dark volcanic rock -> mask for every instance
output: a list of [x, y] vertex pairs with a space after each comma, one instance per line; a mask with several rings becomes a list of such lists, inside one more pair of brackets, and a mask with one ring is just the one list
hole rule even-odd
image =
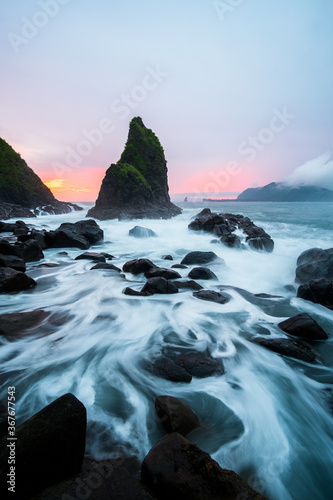
[[141, 473], [142, 481], [153, 489], [158, 495], [161, 491], [163, 498], [172, 498], [184, 500], [264, 500], [263, 496], [256, 492], [233, 471], [222, 469], [209, 455], [177, 433], [173, 433], [165, 436], [153, 447], [143, 461]]
[[255, 338], [253, 342], [266, 348], [274, 352], [310, 363], [317, 363], [317, 358], [316, 354], [309, 345], [305, 343], [300, 341], [281, 338], [276, 339], [262, 338]]
[[83, 252], [85, 253], [81, 254], [74, 259], [77, 260], [90, 260], [96, 262], [105, 263], [106, 259], [105, 258], [102, 254], [94, 252]]
[[121, 269], [112, 264], [100, 262], [91, 268], [91, 270], [100, 270], [98, 269], [105, 270], [109, 270], [119, 272], [121, 272]]
[[[200, 264], [206, 264], [211, 262], [218, 258], [218, 257], [214, 252], [210, 251], [206, 252], [198, 251], [192, 251], [185, 256], [181, 262], [181, 264], [187, 265]], [[222, 260], [224, 259], [220, 259], [218, 260]]]
[[183, 289], [188, 290], [197, 290], [195, 291], [201, 290], [204, 288], [194, 280], [185, 280], [183, 281], [175, 281], [174, 283], [179, 290]]
[[273, 240], [269, 237], [252, 237], [254, 238], [250, 238], [246, 241], [248, 241], [249, 247], [257, 251], [265, 251], [268, 253], [272, 252], [274, 248], [274, 244]]
[[207, 301], [215, 302], [220, 304], [224, 304], [228, 302], [230, 299], [226, 296], [221, 293], [211, 290], [200, 290], [202, 291], [195, 292], [194, 291], [193, 296], [199, 299]]
[[82, 220], [75, 223], [74, 222], [74, 226], [78, 228], [79, 231], [90, 243], [92, 245], [96, 244], [103, 240], [104, 236], [104, 232], [103, 231], [98, 225], [95, 220], [90, 219], [88, 220]]
[[330, 309], [333, 309], [333, 280], [331, 281], [323, 278], [321, 279], [313, 280], [306, 284], [300, 286], [297, 292], [297, 297], [316, 303], [320, 304]]
[[208, 280], [213, 279], [217, 279], [217, 277], [210, 269], [203, 267], [197, 267], [192, 269], [188, 275], [189, 278], [196, 279]]
[[165, 255], [162, 257], [164, 260], [168, 260], [173, 261], [173, 259], [172, 255]]
[[325, 340], [329, 337], [326, 333], [310, 315], [306, 313], [300, 313], [286, 320], [279, 323], [278, 327], [290, 335], [291, 335], [307, 339], [321, 340]]
[[[86, 428], [86, 411], [84, 405], [71, 394], [65, 394], [51, 403], [18, 427], [16, 431], [17, 440], [15, 445], [16, 449], [16, 496], [23, 499], [27, 499], [55, 483], [80, 472], [84, 456]], [[6, 475], [8, 471], [8, 463], [7, 440], [3, 439], [0, 444], [0, 491], [3, 498], [7, 498], [7, 492]]]
[[189, 267], [183, 264], [175, 264], [170, 267], [175, 268], [182, 269], [186, 269]]
[[175, 358], [175, 362], [181, 366], [189, 373], [193, 376], [199, 378], [204, 378], [217, 374], [222, 375], [224, 372], [223, 364], [221, 359], [212, 358], [208, 353], [197, 351], [190, 351], [179, 356]]
[[188, 383], [192, 381], [192, 376], [183, 367], [176, 363], [172, 360], [165, 357], [161, 357], [156, 359], [152, 365], [150, 369], [154, 374], [162, 378], [175, 382], [184, 382]]
[[18, 271], [25, 272], [26, 268], [25, 262], [20, 258], [13, 255], [1, 255], [0, 253], [0, 267], [9, 267]]
[[177, 398], [170, 396], [158, 396], [155, 400], [155, 411], [160, 421], [168, 433], [177, 432], [185, 437], [190, 432], [200, 426], [199, 419], [188, 405]]
[[39, 243], [34, 239], [28, 239], [28, 240], [24, 242], [22, 252], [23, 259], [27, 262], [35, 262], [40, 260], [44, 258], [44, 255]]
[[0, 335], [12, 338], [18, 338], [22, 336], [26, 331], [34, 328], [42, 323], [51, 313], [43, 310], [36, 310], [28, 312], [18, 313], [0, 314]]
[[148, 228], [145, 228], [140, 226], [136, 226], [129, 231], [129, 236], [132, 236], [138, 238], [142, 238], [157, 237], [157, 235], [155, 232]]
[[19, 205], [8, 203], [2, 202], [0, 199], [0, 220], [6, 220], [14, 218], [32, 218], [37, 216], [30, 210]]
[[151, 268], [149, 269], [144, 273], [147, 278], [162, 277], [166, 279], [176, 279], [181, 278], [181, 276], [178, 272], [171, 269], [163, 268], [155, 267], [157, 268]]
[[17, 232], [19, 230], [24, 230], [27, 232], [29, 229], [27, 225], [26, 225], [24, 221], [19, 220], [14, 223], [9, 223], [1, 222], [0, 220], [0, 233], [5, 232], [12, 232], [13, 234]]
[[121, 219], [142, 218], [169, 218], [181, 213], [181, 209], [171, 203], [168, 191], [167, 174], [167, 167], [163, 149], [156, 135], [144, 125], [140, 116], [131, 120], [127, 142], [118, 164], [112, 164], [107, 171], [102, 183], [98, 198], [94, 207], [88, 211], [88, 215], [103, 220], [117, 218]]
[[141, 291], [144, 292], [149, 292], [153, 294], [171, 294], [178, 293], [178, 289], [174, 283], [173, 282], [162, 277], [156, 277], [154, 278], [149, 278], [144, 286]]
[[149, 270], [157, 267], [153, 262], [148, 259], [133, 259], [135, 260], [128, 261], [124, 264], [123, 269], [124, 272], [129, 272], [135, 275], [139, 274], [144, 273]]
[[333, 248], [324, 250], [319, 248], [313, 248], [304, 252], [299, 256], [297, 261], [296, 278], [297, 283], [305, 284], [312, 280], [323, 278], [329, 280], [333, 280]]
[[95, 244], [103, 239], [103, 231], [94, 220], [84, 220], [73, 223], [62, 223], [55, 231], [51, 231], [45, 234], [46, 243], [48, 247], [56, 248], [69, 247], [76, 247], [85, 250], [89, 248], [91, 244]]
[[126, 295], [133, 296], [150, 296], [154, 294], [152, 292], [144, 291], [138, 291], [131, 289], [133, 288], [128, 287], [122, 292]]
[[24, 290], [28, 289], [37, 285], [37, 283], [29, 276], [22, 272], [20, 272], [10, 268], [0, 267], [0, 293], [4, 293], [15, 292]]

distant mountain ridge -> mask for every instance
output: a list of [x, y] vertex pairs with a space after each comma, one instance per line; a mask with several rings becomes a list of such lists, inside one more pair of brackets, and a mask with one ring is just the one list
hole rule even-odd
[[79, 210], [82, 208], [74, 204], [61, 202], [56, 199], [50, 190], [20, 156], [6, 141], [0, 138], [0, 219], [7, 219], [13, 217], [29, 217], [34, 216], [34, 212], [44, 211], [50, 213], [67, 213], [72, 211], [72, 209]]
[[253, 188], [249, 188], [245, 190], [237, 197], [237, 201], [285, 202], [333, 202], [333, 191], [315, 186], [300, 186], [296, 187], [287, 185], [283, 183], [273, 182], [262, 187]]

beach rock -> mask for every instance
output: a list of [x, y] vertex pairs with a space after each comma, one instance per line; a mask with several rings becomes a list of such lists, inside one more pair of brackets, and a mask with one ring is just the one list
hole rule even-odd
[[281, 338], [276, 339], [264, 338], [255, 338], [252, 342], [268, 349], [279, 354], [301, 360], [313, 364], [317, 362], [317, 358], [316, 354], [313, 350], [309, 345], [305, 343], [300, 341]]
[[154, 294], [152, 292], [144, 291], [138, 291], [131, 289], [133, 288], [128, 287], [122, 292], [126, 295], [133, 296], [150, 296]]
[[22, 256], [25, 262], [35, 262], [40, 260], [44, 258], [44, 255], [39, 243], [34, 239], [29, 239], [23, 243]]
[[214, 279], [218, 279], [216, 275], [209, 269], [204, 267], [197, 267], [192, 269], [188, 275], [189, 278], [196, 279], [207, 280]]
[[177, 433], [171, 433], [162, 438], [150, 451], [143, 461], [141, 472], [142, 481], [158, 494], [162, 492], [163, 498], [172, 498], [186, 500], [264, 500], [263, 496], [255, 491], [242, 479], [235, 472], [223, 469], [206, 453]]
[[193, 351], [189, 351], [174, 358], [174, 361], [187, 371], [191, 376], [199, 378], [205, 378], [216, 374], [221, 376], [224, 372], [223, 364], [221, 358], [212, 358], [207, 352]]
[[104, 233], [95, 220], [91, 219], [87, 220], [82, 220], [73, 224], [79, 231], [82, 235], [84, 237], [89, 241], [92, 246], [102, 241], [104, 237]]
[[320, 278], [322, 279], [312, 280], [307, 284], [301, 285], [298, 289], [297, 293], [297, 297], [322, 305], [330, 309], [333, 309], [333, 280], [328, 280], [324, 278]]
[[72, 247], [76, 247], [84, 250], [89, 249], [91, 244], [95, 244], [99, 242], [103, 239], [103, 231], [94, 220], [84, 220], [73, 223], [63, 223], [54, 231], [46, 232], [45, 237], [47, 246], [53, 248]]
[[163, 258], [161, 259], [173, 261], [173, 259], [172, 255], [165, 255], [161, 257]]
[[170, 280], [181, 278], [181, 276], [178, 272], [171, 269], [156, 267], [152, 268], [151, 268], [144, 272], [145, 276], [145, 277], [149, 278], [162, 277], [166, 279], [172, 279]]
[[193, 293], [193, 296], [197, 298], [202, 300], [209, 301], [221, 304], [225, 304], [225, 303], [229, 302], [230, 298], [221, 293], [211, 290], [201, 290]]
[[126, 262], [123, 267], [123, 271], [125, 272], [129, 272], [135, 275], [139, 274], [144, 273], [149, 270], [157, 267], [153, 262], [148, 259], [141, 258], [143, 259], [136, 259]]
[[0, 441], [2, 437], [7, 437], [8, 433], [8, 415], [7, 408], [4, 404], [0, 403]]
[[268, 253], [272, 252], [274, 248], [274, 244], [273, 240], [269, 237], [252, 237], [247, 240], [249, 247], [257, 251], [264, 251]]
[[171, 294], [178, 293], [178, 289], [177, 287], [173, 282], [162, 277], [152, 277], [154, 278], [149, 278], [144, 286], [141, 291], [144, 292], [149, 292], [153, 294]]
[[333, 248], [331, 248], [324, 250], [320, 248], [313, 248], [301, 253], [297, 260], [296, 279], [296, 283], [304, 284], [317, 279], [324, 278], [331, 281], [333, 280]]
[[204, 288], [194, 280], [185, 280], [183, 281], [175, 281], [174, 283], [178, 289], [179, 290], [185, 289], [186, 290], [197, 290], [195, 291], [201, 290]]
[[153, 219], [158, 218], [169, 218], [181, 213], [181, 209], [173, 204], [170, 199], [168, 189], [166, 160], [162, 146], [153, 131], [145, 127], [140, 117], [134, 117], [130, 123], [128, 138], [124, 150], [118, 163], [111, 165], [105, 174], [95, 206], [89, 210], [88, 215], [103, 220], [118, 218], [120, 219], [147, 218]]
[[1, 239], [0, 242], [0, 254], [2, 255], [6, 255], [15, 256], [21, 258], [22, 258], [22, 248], [21, 244], [17, 245], [18, 244], [13, 245], [9, 243], [10, 242], [5, 239]]
[[105, 252], [101, 252], [101, 256], [102, 254], [107, 260], [111, 260], [116, 258], [114, 256], [110, 254]]
[[108, 270], [115, 271], [120, 273], [121, 271], [121, 269], [114, 265], [113, 264], [100, 262], [92, 267], [91, 270], [100, 270], [98, 269], [104, 270]]
[[6, 232], [10, 232], [13, 233], [18, 229], [24, 229], [29, 230], [29, 228], [25, 223], [24, 221], [19, 220], [14, 223], [7, 223], [0, 221], [0, 233]]
[[171, 268], [186, 269], [189, 267], [183, 264], [175, 264], [171, 266]]
[[41, 324], [50, 314], [50, 312], [42, 310], [35, 310], [33, 311], [17, 313], [1, 314], [0, 317], [0, 335], [10, 338], [19, 338], [23, 336], [25, 332], [34, 328]]
[[278, 324], [278, 327], [290, 335], [299, 337], [307, 339], [322, 340], [326, 340], [328, 337], [328, 335], [310, 315], [306, 313], [300, 313], [283, 321]]
[[37, 285], [37, 283], [29, 276], [22, 272], [9, 268], [4, 267], [0, 267], [0, 293], [4, 293], [15, 292], [19, 291], [26, 290]]
[[188, 405], [177, 398], [170, 396], [158, 396], [155, 400], [155, 410], [159, 420], [163, 425], [167, 433], [176, 432], [184, 436], [201, 425], [197, 416]]
[[47, 244], [45, 236], [46, 232], [45, 230], [38, 230], [34, 228], [31, 230], [30, 237], [38, 242], [42, 250], [46, 249], [47, 248]]
[[74, 259], [77, 260], [90, 260], [95, 262], [104, 263], [106, 262], [104, 255], [94, 252], [83, 252], [85, 253], [81, 254]]
[[[202, 264], [206, 264], [211, 262], [218, 258], [218, 257], [214, 252], [210, 251], [206, 252], [198, 251], [192, 251], [185, 256], [181, 262], [181, 264], [187, 265]], [[224, 259], [220, 259], [218, 260], [222, 260]]]
[[25, 272], [26, 268], [25, 262], [20, 258], [13, 255], [1, 255], [0, 253], [0, 267], [9, 267], [18, 271]]
[[[82, 465], [85, 447], [86, 425], [86, 410], [83, 404], [72, 394], [65, 394], [57, 399], [19, 426], [16, 430], [17, 441], [15, 442], [17, 467], [16, 476], [16, 494], [18, 498], [27, 499], [37, 494], [44, 489], [62, 480], [79, 473]], [[0, 491], [2, 498], [6, 498], [7, 489], [6, 476], [8, 469], [8, 461], [7, 442], [4, 438], [0, 444]]]
[[129, 236], [132, 236], [138, 238], [144, 238], [157, 237], [157, 234], [153, 231], [151, 229], [139, 226], [136, 226], [130, 230], [129, 231]]
[[175, 382], [183, 382], [187, 383], [191, 382], [192, 378], [189, 372], [186, 371], [183, 367], [176, 363], [172, 360], [165, 357], [160, 357], [155, 360], [152, 365], [150, 371], [159, 377]]

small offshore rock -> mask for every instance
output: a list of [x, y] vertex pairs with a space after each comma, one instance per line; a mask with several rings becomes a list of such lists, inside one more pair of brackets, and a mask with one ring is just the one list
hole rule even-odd
[[139, 226], [136, 226], [130, 230], [129, 231], [129, 236], [135, 237], [138, 238], [144, 238], [157, 237], [157, 234], [152, 230], [151, 229]]
[[[191, 252], [190, 252], [185, 256], [181, 262], [181, 264], [187, 265], [198, 264], [206, 264], [211, 262], [218, 258], [218, 257], [214, 252], [210, 251], [206, 252], [198, 251], [193, 251]], [[222, 260], [224, 259], [219, 259]]]
[[162, 378], [175, 382], [183, 382], [187, 383], [191, 382], [192, 378], [189, 372], [188, 372], [180, 365], [175, 363], [174, 361], [164, 357], [159, 357], [161, 358], [156, 359], [152, 365], [151, 370], [154, 374]]
[[155, 277], [153, 278], [149, 278], [144, 286], [141, 291], [144, 292], [149, 292], [155, 294], [171, 294], [178, 293], [178, 289], [174, 282], [166, 279], [162, 277]]
[[177, 432], [184, 436], [201, 425], [197, 416], [187, 404], [177, 398], [170, 396], [158, 396], [155, 400], [155, 411], [160, 421], [168, 433]]
[[196, 279], [207, 280], [214, 279], [218, 279], [216, 275], [210, 269], [203, 267], [196, 267], [192, 269], [188, 275], [189, 278]]
[[323, 278], [320, 279], [312, 280], [307, 284], [301, 285], [298, 289], [297, 293], [297, 297], [310, 301], [314, 303], [320, 304], [329, 309], [333, 309], [333, 280], [330, 280]]
[[145, 277], [150, 278], [158, 277], [162, 277], [168, 280], [171, 280], [181, 278], [181, 276], [178, 272], [171, 269], [156, 267], [155, 268], [151, 268], [144, 272], [145, 276]]
[[195, 292], [194, 291], [193, 296], [201, 300], [209, 301], [221, 304], [225, 304], [225, 303], [229, 302], [230, 298], [225, 295], [219, 292], [218, 292], [211, 290], [200, 290], [202, 291]]
[[183, 264], [175, 264], [170, 267], [172, 268], [186, 269], [189, 267]]
[[312, 317], [307, 313], [300, 313], [283, 321], [278, 324], [278, 327], [282, 330], [291, 335], [307, 339], [320, 340], [324, 340], [328, 339], [328, 335]]
[[126, 262], [123, 267], [123, 271], [125, 272], [129, 272], [135, 275], [143, 273], [153, 268], [154, 268], [158, 267], [151, 261], [148, 259], [143, 258], [139, 259], [136, 259]]
[[104, 262], [100, 262], [92, 267], [91, 270], [100, 270], [98, 269], [104, 270], [108, 270], [115, 271], [120, 273], [121, 271], [121, 269], [114, 265], [109, 263]]
[[186, 290], [194, 290], [199, 291], [197, 290], [201, 290], [204, 288], [200, 284], [193, 280], [185, 280], [183, 281], [174, 281], [174, 283], [179, 290], [185, 289]]
[[133, 296], [150, 296], [154, 294], [152, 292], [144, 291], [138, 291], [131, 289], [133, 288], [128, 287], [122, 292], [126, 295]]
[[172, 255], [166, 255], [162, 256], [162, 259], [166, 260], [170, 260], [173, 261], [173, 259]]
[[37, 285], [36, 281], [35, 281], [29, 276], [22, 272], [9, 268], [4, 267], [0, 267], [0, 293], [16, 292], [29, 289]]

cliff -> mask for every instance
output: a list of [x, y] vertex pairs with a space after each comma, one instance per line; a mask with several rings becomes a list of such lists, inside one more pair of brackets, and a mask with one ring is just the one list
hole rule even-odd
[[173, 204], [170, 200], [167, 178], [167, 168], [163, 148], [153, 131], [145, 127], [141, 118], [137, 117], [131, 120], [127, 142], [119, 161], [115, 164], [111, 164], [104, 177], [95, 206], [88, 211], [88, 216], [102, 220], [118, 218], [169, 218], [181, 213], [181, 209]]
[[333, 191], [315, 186], [301, 186], [295, 187], [280, 183], [274, 183], [274, 182], [265, 186], [256, 188], [249, 188], [244, 191], [237, 197], [237, 201], [253, 201], [276, 202], [333, 202]]
[[58, 201], [47, 186], [45, 186], [41, 180], [14, 149], [4, 140], [0, 138], [0, 218], [5, 219], [13, 217], [29, 217], [42, 211], [50, 213], [67, 213], [73, 209], [81, 209], [75, 205]]

